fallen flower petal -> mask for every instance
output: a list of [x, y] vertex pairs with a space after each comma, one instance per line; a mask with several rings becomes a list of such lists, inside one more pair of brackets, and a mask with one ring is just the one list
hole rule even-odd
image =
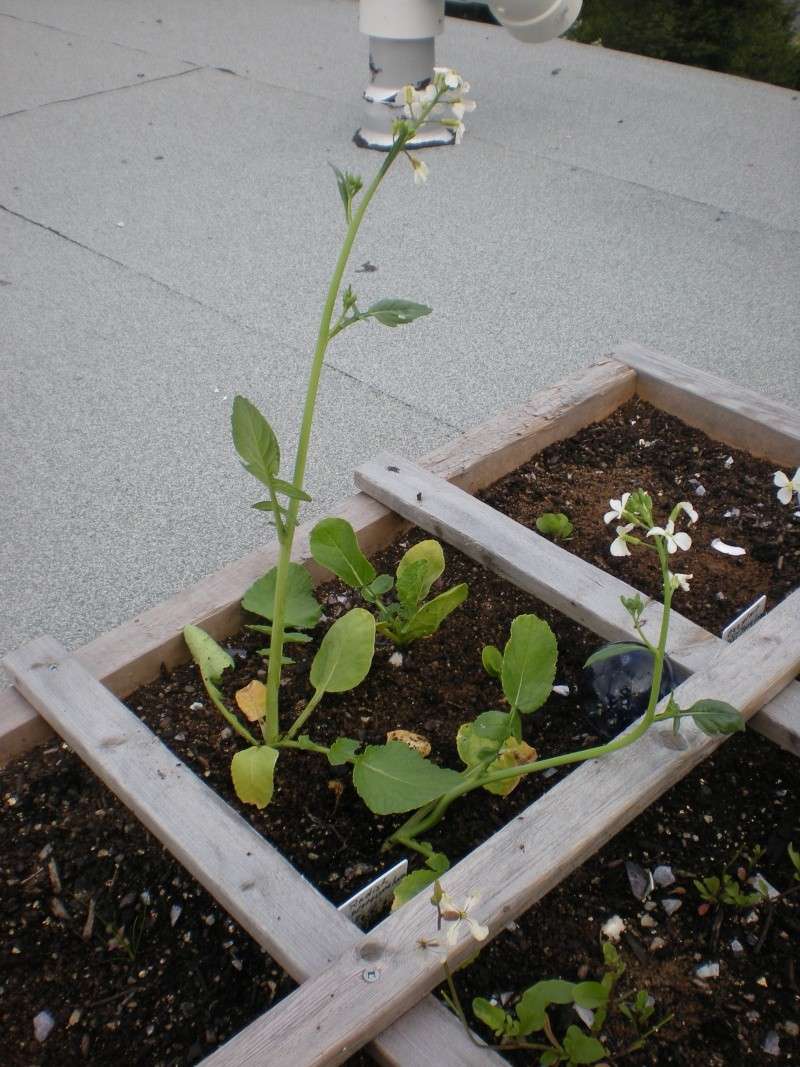
[[736, 546], [730, 545], [724, 542], [720, 538], [715, 538], [711, 543], [711, 547], [720, 553], [733, 556], [741, 556], [746, 554], [746, 549]]

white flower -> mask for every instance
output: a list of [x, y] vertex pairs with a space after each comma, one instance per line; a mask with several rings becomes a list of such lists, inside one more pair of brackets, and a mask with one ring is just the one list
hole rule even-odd
[[689, 581], [693, 578], [693, 574], [689, 573], [677, 573], [669, 572], [670, 585], [673, 592], [679, 588], [686, 592], [690, 592]]
[[628, 500], [630, 496], [630, 492], [625, 492], [620, 499], [610, 499], [609, 504], [611, 510], [604, 515], [604, 522], [608, 524], [613, 521], [621, 520]]
[[474, 111], [477, 105], [475, 101], [462, 99], [460, 98], [450, 102], [452, 112], [459, 121], [463, 120], [464, 114]]
[[409, 157], [413, 169], [414, 177], [414, 182], [417, 186], [422, 185], [427, 181], [429, 173], [429, 167], [424, 161], [416, 157], [410, 156]]
[[800, 502], [800, 468], [798, 468], [793, 478], [789, 479], [787, 475], [780, 471], [775, 472], [773, 481], [778, 490], [777, 497], [781, 503], [786, 505], [791, 503], [792, 497], [796, 492]]
[[450, 68], [442, 67], [434, 67], [434, 75], [439, 77], [442, 83], [446, 88], [454, 91], [460, 89], [465, 93], [469, 93], [469, 84], [464, 81], [458, 73]]
[[625, 535], [635, 528], [633, 523], [616, 527], [617, 536], [610, 546], [610, 551], [613, 556], [622, 557], [631, 555], [630, 551], [628, 547]]
[[483, 941], [488, 937], [489, 929], [469, 916], [469, 913], [479, 901], [479, 893], [473, 892], [468, 895], [462, 907], [458, 906], [446, 892], [442, 894], [439, 904], [439, 913], [442, 919], [451, 924], [446, 935], [446, 941], [449, 946], [455, 945], [458, 939], [460, 927], [465, 923], [468, 927], [473, 938], [477, 941]]
[[404, 107], [403, 109], [405, 117], [415, 119], [420, 118], [426, 107], [433, 102], [437, 95], [437, 91], [434, 85], [430, 84], [424, 89], [419, 91], [410, 85], [404, 86], [402, 91], [404, 102]]
[[692, 543], [691, 538], [688, 534], [682, 531], [676, 533], [673, 520], [669, 519], [665, 528], [655, 526], [651, 528], [647, 535], [648, 537], [655, 536], [661, 536], [665, 539], [669, 554], [673, 554], [679, 549], [686, 551], [690, 548]]
[[676, 511], [684, 511], [689, 518], [690, 522], [693, 524], [697, 523], [699, 517], [697, 512], [689, 501], [681, 501], [676, 506]]

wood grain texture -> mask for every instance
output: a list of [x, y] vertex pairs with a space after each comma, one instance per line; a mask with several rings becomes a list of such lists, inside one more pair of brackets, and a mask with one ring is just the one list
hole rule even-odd
[[[634, 596], [634, 588], [574, 555], [465, 492], [396, 455], [385, 453], [356, 469], [356, 484], [381, 502], [501, 576], [608, 640], [637, 640], [630, 618], [620, 602], [620, 596]], [[668, 651], [675, 664], [686, 674], [707, 666], [726, 643], [673, 610], [671, 620]], [[794, 683], [774, 707], [763, 708], [751, 726], [783, 747], [800, 755], [800, 684]], [[644, 631], [656, 643], [660, 621], [660, 604], [652, 603], [644, 612]]]
[[[326, 967], [363, 938], [362, 932], [325, 899], [257, 831], [209, 788], [53, 638], [41, 637], [8, 656], [5, 663], [20, 692], [219, 903], [291, 975], [301, 981]], [[421, 1047], [441, 1047], [447, 1067], [503, 1065], [501, 1057], [485, 1058], [454, 1017], [430, 998], [380, 1038], [373, 1049], [376, 1060], [392, 1067], [418, 1067]]]
[[[499, 478], [548, 445], [609, 414], [634, 392], [635, 372], [613, 360], [604, 360], [535, 395], [528, 403], [471, 430], [423, 458], [420, 463], [445, 478], [452, 478], [474, 491]], [[180, 632], [186, 624], [200, 625], [220, 641], [236, 631], [242, 623], [240, 601], [248, 586], [277, 562], [278, 545], [274, 542], [211, 575], [75, 651], [80, 662], [118, 696], [125, 696], [157, 677], [163, 663], [168, 669], [187, 661], [188, 654]], [[332, 514], [346, 518], [356, 530], [363, 551], [368, 555], [380, 550], [404, 530], [406, 522], [362, 493], [346, 498]], [[0, 765], [51, 734], [34, 710], [0, 691]], [[292, 557], [307, 566], [317, 582], [328, 576], [311, 558], [307, 543], [313, 523], [298, 528]]]
[[[707, 737], [690, 724], [684, 727], [685, 750], [673, 748], [670, 726], [657, 725], [635, 744], [602, 759], [583, 764], [443, 876], [443, 886], [457, 902], [476, 889], [482, 893], [472, 917], [489, 925], [492, 937], [549, 891], [651, 803], [718, 748], [724, 739]], [[419, 940], [436, 936], [435, 914], [426, 895], [422, 893], [371, 931], [361, 945], [343, 954], [332, 967], [303, 986], [209, 1057], [206, 1067], [252, 1067], [267, 1062], [312, 1067], [342, 1063], [356, 1049], [442, 980], [441, 952], [446, 951], [452, 968], [474, 953], [474, 943], [465, 927], [453, 949], [423, 947]], [[791, 595], [734, 644], [723, 648], [712, 664], [680, 685], [674, 694], [683, 708], [710, 696], [736, 704], [746, 717], [779, 692], [800, 668], [800, 590]], [[364, 957], [378, 977], [370, 983], [363, 981]], [[446, 817], [458, 818], [455, 805]]]
[[702, 430], [712, 438], [793, 469], [800, 464], [800, 413], [791, 407], [761, 395], [735, 382], [685, 364], [667, 355], [632, 342], [617, 347], [611, 355], [637, 372], [637, 393], [655, 406]]

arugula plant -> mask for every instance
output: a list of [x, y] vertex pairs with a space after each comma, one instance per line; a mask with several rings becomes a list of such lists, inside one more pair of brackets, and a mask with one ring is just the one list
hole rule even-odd
[[[427, 600], [433, 584], [443, 575], [445, 564], [442, 546], [436, 540], [424, 540], [410, 547], [398, 564], [395, 577], [378, 573], [360, 550], [353, 527], [344, 519], [332, 517], [321, 520], [313, 529], [310, 536], [310, 548], [313, 558], [358, 592], [377, 612], [377, 633], [389, 639], [397, 646], [405, 646], [418, 639], [433, 635], [447, 616], [468, 598], [467, 583], [461, 583]], [[396, 598], [386, 604], [385, 598], [393, 591]]]
[[[306, 572], [290, 560], [301, 505], [311, 499], [304, 487], [316, 403], [326, 351], [333, 338], [358, 323], [371, 320], [391, 329], [402, 326], [430, 313], [429, 306], [403, 299], [382, 299], [362, 310], [351, 286], [342, 289], [344, 275], [358, 231], [373, 197], [396, 160], [404, 155], [411, 164], [415, 185], [427, 179], [428, 165], [408, 152], [416, 134], [431, 121], [451, 128], [457, 144], [464, 133], [463, 116], [476, 105], [465, 98], [470, 86], [454, 71], [438, 67], [431, 82], [422, 90], [407, 86], [402, 90], [403, 116], [392, 124], [393, 143], [372, 181], [366, 187], [360, 176], [333, 168], [344, 211], [345, 234], [323, 306], [307, 387], [292, 476], [281, 477], [281, 451], [276, 434], [267, 419], [250, 400], [237, 395], [232, 410], [232, 438], [244, 468], [262, 485], [266, 493], [252, 507], [269, 515], [279, 542], [278, 564], [246, 594], [243, 606], [266, 620], [257, 627], [268, 637], [266, 686], [256, 680], [237, 695], [238, 710], [255, 728], [251, 729], [223, 699], [219, 680], [234, 665], [230, 655], [199, 627], [189, 626], [183, 633], [214, 705], [248, 746], [234, 755], [231, 772], [238, 797], [263, 809], [273, 794], [275, 766], [281, 749], [296, 747], [325, 753], [331, 763], [352, 762], [356, 743], [342, 738], [330, 747], [316, 745], [305, 735], [296, 736], [325, 694], [350, 690], [362, 682], [372, 662], [377, 625], [371, 612], [356, 607], [334, 623], [325, 635], [311, 666], [312, 696], [287, 728], [281, 721], [279, 706], [281, 671], [289, 660], [284, 654], [285, 645], [304, 642], [321, 615]], [[402, 610], [381, 620], [382, 630], [402, 643], [435, 630], [437, 624], [467, 593], [451, 591], [447, 604], [423, 603], [423, 594], [413, 603], [412, 575], [403, 582]], [[420, 804], [436, 793], [423, 772], [418, 783]], [[387, 756], [403, 762], [409, 750], [396, 741]], [[419, 587], [426, 583], [429, 567], [415, 571]], [[381, 772], [364, 769], [360, 773], [377, 781]], [[341, 311], [334, 315], [341, 292]]]
[[566, 540], [570, 538], [574, 530], [573, 524], [565, 514], [561, 513], [544, 513], [536, 518], [536, 526], [538, 531], [544, 536], [552, 538], [555, 541], [562, 540]]

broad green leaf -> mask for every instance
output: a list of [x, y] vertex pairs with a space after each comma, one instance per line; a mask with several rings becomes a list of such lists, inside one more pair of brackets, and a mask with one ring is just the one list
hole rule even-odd
[[364, 317], [372, 316], [385, 326], [396, 327], [410, 322], [422, 316], [430, 314], [432, 309], [424, 305], [401, 299], [385, 299], [375, 303], [364, 313]]
[[616, 642], [602, 647], [588, 657], [584, 664], [584, 668], [588, 667], [619, 655], [631, 652], [635, 652], [648, 651], [647, 647], [641, 643], [633, 642]]
[[575, 1025], [570, 1025], [563, 1040], [563, 1047], [570, 1057], [570, 1062], [579, 1065], [586, 1065], [595, 1063], [605, 1058], [607, 1054], [606, 1049], [597, 1039], [586, 1034]]
[[600, 982], [592, 981], [585, 981], [575, 985], [573, 992], [574, 1001], [576, 1005], [583, 1008], [593, 1010], [598, 1008], [606, 1004], [608, 1000], [608, 991]]
[[423, 605], [407, 623], [402, 627], [399, 634], [401, 643], [406, 644], [414, 640], [434, 634], [447, 616], [465, 601], [468, 595], [468, 587], [466, 583], [462, 583], [442, 593]]
[[334, 622], [325, 635], [312, 663], [310, 674], [311, 683], [316, 690], [327, 692], [343, 692], [354, 688], [361, 683], [368, 673], [373, 659], [376, 627], [374, 617], [363, 608], [354, 608]]
[[462, 782], [462, 777], [457, 772], [437, 766], [400, 742], [393, 741], [381, 746], [368, 746], [364, 753], [356, 758], [352, 780], [360, 797], [374, 813], [383, 815], [410, 811], [438, 798]]
[[345, 737], [341, 737], [336, 739], [330, 747], [327, 757], [329, 762], [332, 766], [339, 766], [349, 762], [364, 742]]
[[520, 1037], [544, 1029], [546, 1007], [551, 1004], [571, 1004], [573, 1000], [573, 983], [554, 979], [539, 982], [525, 991], [515, 1009], [520, 1026]]
[[500, 1036], [506, 1033], [506, 1025], [507, 1015], [503, 1008], [498, 1005], [493, 1004], [485, 998], [479, 997], [473, 999], [472, 1008], [474, 1016], [485, 1024], [495, 1035]]
[[[313, 593], [313, 582], [309, 573], [303, 566], [290, 562], [287, 579], [284, 620], [284, 626], [299, 629], [311, 629], [318, 623], [321, 615], [321, 609]], [[277, 568], [273, 567], [247, 590], [241, 604], [244, 609], [273, 621]]]
[[745, 729], [745, 723], [739, 711], [728, 703], [712, 699], [704, 699], [696, 702], [683, 714], [690, 714], [697, 727], [707, 735], [731, 734]]
[[499, 649], [496, 646], [488, 645], [483, 648], [481, 657], [483, 666], [485, 670], [490, 676], [499, 680], [501, 676], [503, 657]]
[[427, 573], [428, 569], [426, 561], [419, 559], [403, 569], [402, 573], [398, 572], [396, 584], [396, 594], [406, 616], [411, 617], [426, 594]]
[[561, 1058], [560, 1054], [554, 1049], [546, 1049], [540, 1057], [539, 1062], [540, 1067], [549, 1067], [560, 1062]]
[[414, 871], [404, 877], [397, 885], [394, 890], [392, 910], [396, 910], [443, 875], [450, 868], [450, 863], [446, 855], [442, 853], [434, 853], [426, 859], [425, 868]]
[[237, 796], [245, 803], [253, 804], [261, 810], [268, 805], [272, 797], [274, 784], [274, 769], [279, 754], [277, 750], [265, 745], [260, 745], [241, 750], [234, 755], [231, 765], [232, 779]]
[[344, 519], [333, 517], [324, 519], [315, 525], [311, 533], [309, 542], [312, 555], [317, 563], [331, 571], [349, 586], [358, 589], [374, 581], [376, 577], [375, 569], [359, 548], [355, 533], [351, 525]]
[[425, 575], [419, 600], [424, 599], [428, 594], [434, 582], [443, 574], [445, 567], [444, 554], [440, 543], [432, 539], [426, 539], [414, 545], [408, 549], [400, 561], [396, 569], [398, 592], [400, 583], [407, 569], [420, 561], [425, 561]]
[[380, 574], [372, 581], [366, 589], [375, 596], [382, 596], [390, 592], [394, 585], [394, 580], [391, 575], [385, 574]]
[[225, 670], [234, 667], [234, 661], [228, 652], [224, 649], [209, 635], [197, 626], [187, 625], [183, 631], [184, 638], [194, 661], [196, 662], [205, 681], [218, 681]]
[[232, 432], [234, 445], [246, 470], [267, 486], [277, 474], [280, 464], [280, 451], [277, 439], [270, 425], [255, 405], [242, 396], [235, 396], [232, 413]]
[[[513, 737], [508, 737], [504, 743], [496, 760], [489, 766], [488, 771], [494, 771], [503, 770], [533, 762], [539, 757], [536, 750], [523, 741]], [[485, 790], [495, 795], [506, 796], [519, 784], [522, 775], [483, 785]]]
[[570, 537], [574, 528], [572, 523], [566, 515], [562, 513], [544, 513], [536, 519], [536, 527], [540, 533], [555, 540], [566, 539]]
[[512, 708], [517, 707], [522, 713], [530, 713], [540, 707], [550, 695], [555, 676], [557, 653], [557, 645], [555, 636], [547, 623], [534, 615], [527, 614], [515, 617], [511, 627], [511, 635], [505, 647], [501, 677], [503, 691]]
[[458, 730], [456, 740], [458, 754], [464, 763], [469, 767], [473, 766], [499, 750], [511, 733], [511, 717], [508, 713], [493, 710], [482, 713], [471, 723], [462, 724]]

